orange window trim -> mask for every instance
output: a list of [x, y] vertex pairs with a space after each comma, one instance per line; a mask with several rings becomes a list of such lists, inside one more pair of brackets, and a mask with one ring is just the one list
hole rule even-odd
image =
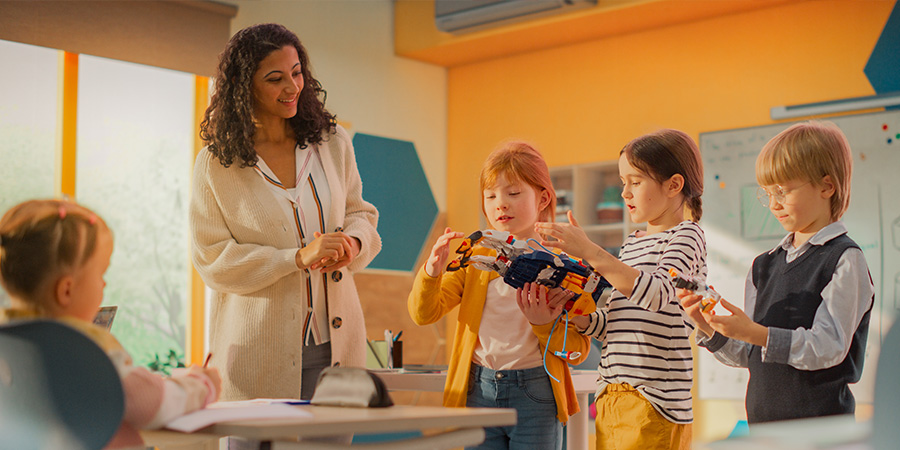
[[[194, 364], [201, 365], [204, 361], [205, 333], [205, 285], [195, 268], [190, 263], [191, 271], [190, 305], [188, 317], [188, 330], [186, 347], [188, 351], [187, 360]], [[203, 148], [203, 143], [199, 136], [200, 125], [209, 102], [209, 77], [195, 76], [194, 115], [194, 153], [195, 157]]]

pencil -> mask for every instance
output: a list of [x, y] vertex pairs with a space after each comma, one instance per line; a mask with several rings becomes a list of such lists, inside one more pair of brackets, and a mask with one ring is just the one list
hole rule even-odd
[[203, 364], [203, 368], [207, 368], [212, 355], [211, 353], [208, 353]]

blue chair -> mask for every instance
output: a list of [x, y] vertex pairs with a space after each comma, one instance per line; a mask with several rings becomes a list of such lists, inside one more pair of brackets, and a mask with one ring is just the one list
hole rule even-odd
[[36, 320], [14, 322], [0, 326], [0, 437], [0, 450], [61, 449], [93, 450], [104, 448], [119, 427], [124, 414], [124, 396], [119, 376], [112, 362], [101, 348], [89, 338], [75, 329], [54, 321]]

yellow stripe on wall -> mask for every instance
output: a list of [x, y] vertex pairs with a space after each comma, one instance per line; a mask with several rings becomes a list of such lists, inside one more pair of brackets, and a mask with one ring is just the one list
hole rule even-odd
[[76, 178], [77, 134], [78, 64], [78, 53], [60, 52], [60, 64], [61, 68], [59, 80], [59, 96], [61, 103], [58, 108], [59, 116], [58, 125], [59, 129], [58, 164], [58, 171], [56, 191], [61, 195], [65, 195], [74, 200], [75, 198]]
[[[205, 330], [205, 285], [191, 262], [191, 283], [190, 294], [191, 302], [188, 317], [188, 327], [186, 348], [188, 353], [185, 358], [191, 363], [199, 365], [204, 362]], [[203, 142], [199, 136], [200, 124], [203, 119], [205, 111], [209, 103], [209, 77], [195, 76], [194, 145], [194, 157], [203, 149]]]

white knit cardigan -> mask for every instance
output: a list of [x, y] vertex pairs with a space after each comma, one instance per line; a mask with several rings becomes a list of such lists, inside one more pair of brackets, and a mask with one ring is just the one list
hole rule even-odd
[[[189, 218], [192, 238], [192, 260], [203, 281], [214, 291], [210, 313], [210, 365], [218, 368], [223, 381], [222, 400], [238, 400], [262, 397], [277, 398], [299, 398], [301, 384], [302, 330], [307, 308], [297, 293], [305, 288], [305, 272], [296, 267], [295, 256], [298, 249], [291, 223], [287, 222], [275, 196], [253, 167], [240, 168], [240, 160], [226, 168], [205, 148], [198, 156], [194, 167]], [[331, 208], [325, 219], [326, 231], [341, 228], [349, 235], [358, 238], [361, 244], [360, 252], [350, 265], [342, 269], [340, 282], [328, 277], [328, 322], [331, 327], [332, 365], [365, 367], [365, 325], [357, 290], [351, 274], [366, 267], [381, 249], [381, 240], [376, 230], [378, 215], [376, 208], [362, 199], [362, 186], [350, 137], [339, 125], [336, 133], [328, 136], [318, 147], [331, 195]]]

